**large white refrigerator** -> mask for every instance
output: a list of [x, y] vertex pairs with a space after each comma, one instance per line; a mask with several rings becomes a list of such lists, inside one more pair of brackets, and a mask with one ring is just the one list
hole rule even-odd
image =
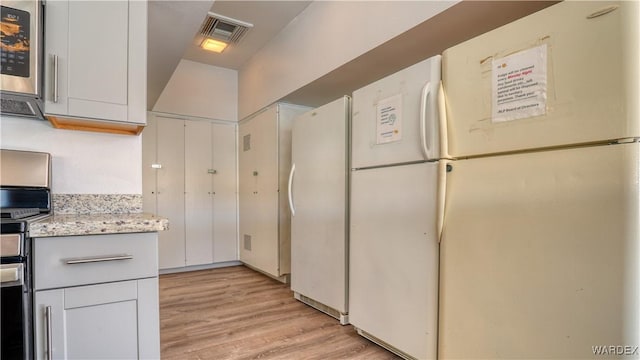
[[295, 298], [340, 320], [343, 325], [348, 323], [348, 195], [349, 173], [349, 136], [351, 113], [351, 97], [345, 96], [332, 102], [297, 116], [293, 121], [292, 134], [292, 163], [288, 184], [288, 197], [291, 214], [291, 288], [294, 293]]
[[445, 165], [440, 159], [437, 96], [440, 81], [441, 65], [440, 56], [435, 56], [386, 77], [358, 90], [353, 93], [350, 236], [349, 320], [361, 335], [406, 358], [432, 359], [436, 357], [437, 334], [439, 223], [440, 214], [439, 191]]
[[565, 1], [444, 51], [443, 56], [443, 81], [446, 101], [448, 153], [457, 160], [451, 163], [452, 171], [447, 174], [447, 189], [440, 262], [439, 359], [576, 359], [612, 357], [639, 358], [640, 332], [640, 191], [640, 114], [639, 31], [640, 7], [638, 1], [610, 2]]

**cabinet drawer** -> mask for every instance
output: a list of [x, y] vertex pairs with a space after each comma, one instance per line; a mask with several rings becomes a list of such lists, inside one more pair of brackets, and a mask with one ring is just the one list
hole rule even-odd
[[156, 277], [158, 272], [157, 255], [157, 233], [136, 233], [132, 234], [114, 234], [39, 238], [35, 238], [33, 250], [34, 288], [38, 290], [141, 278]]

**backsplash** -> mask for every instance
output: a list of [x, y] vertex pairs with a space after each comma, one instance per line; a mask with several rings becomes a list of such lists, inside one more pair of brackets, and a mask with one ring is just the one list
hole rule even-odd
[[142, 194], [52, 194], [53, 210], [55, 214], [115, 214], [142, 213]]

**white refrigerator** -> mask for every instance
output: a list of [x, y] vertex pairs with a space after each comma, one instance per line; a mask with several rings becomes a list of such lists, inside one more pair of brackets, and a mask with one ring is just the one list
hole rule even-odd
[[448, 153], [456, 159], [447, 175], [444, 227], [441, 240], [439, 334], [438, 354], [440, 359], [582, 359], [609, 356], [639, 357], [640, 333], [640, 175], [640, 72], [639, 31], [640, 7], [637, 1], [611, 2], [565, 1], [444, 51], [443, 56], [443, 81], [446, 98]]
[[440, 159], [440, 148], [437, 103], [441, 66], [440, 56], [434, 56], [353, 92], [350, 233], [349, 320], [361, 335], [406, 358], [435, 359], [437, 339], [438, 267], [440, 203], [439, 198], [445, 165]]
[[292, 131], [292, 163], [288, 184], [288, 197], [291, 214], [291, 288], [294, 293], [295, 298], [340, 320], [343, 325], [348, 323], [348, 222], [349, 134], [351, 114], [351, 99], [347, 95], [330, 103], [297, 116], [294, 120]]

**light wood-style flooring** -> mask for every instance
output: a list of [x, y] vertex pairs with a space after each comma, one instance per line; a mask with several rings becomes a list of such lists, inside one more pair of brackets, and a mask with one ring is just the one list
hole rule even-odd
[[359, 336], [351, 325], [341, 326], [337, 320], [294, 299], [288, 286], [243, 266], [235, 266], [226, 268], [160, 275], [160, 288], [161, 355], [163, 359], [295, 359], [400, 359], [398, 357], [375, 344]]

